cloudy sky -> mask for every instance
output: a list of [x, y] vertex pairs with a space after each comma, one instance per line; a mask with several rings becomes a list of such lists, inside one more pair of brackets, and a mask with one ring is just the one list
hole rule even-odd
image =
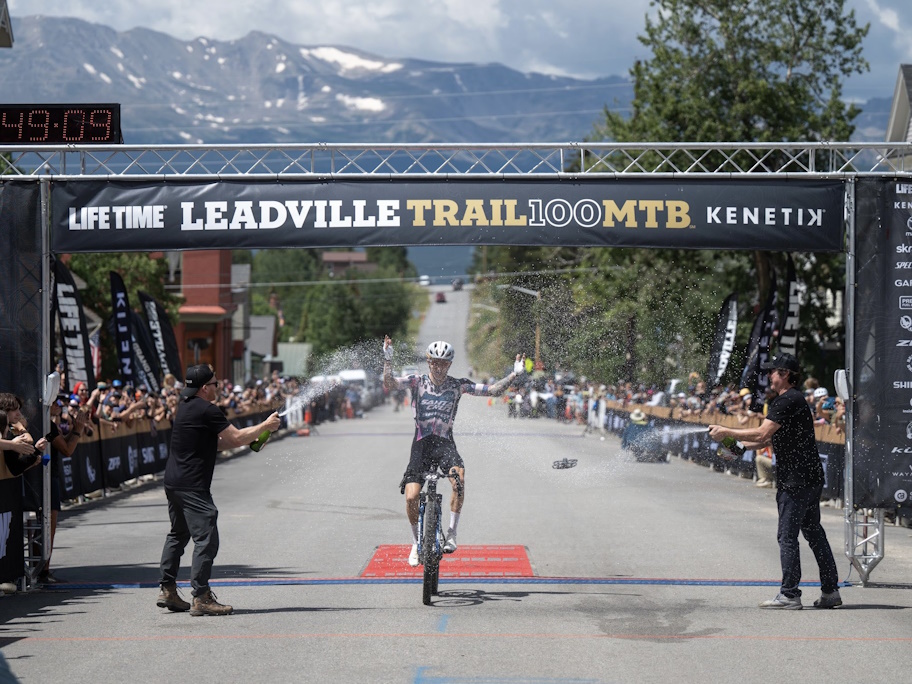
[[[187, 40], [202, 36], [223, 40], [236, 39], [255, 29], [297, 44], [350, 46], [387, 58], [407, 57], [450, 62], [498, 62], [524, 72], [534, 71], [588, 78], [599, 76], [626, 75], [635, 58], [649, 56], [636, 38], [642, 31], [650, 0], [430, 0], [426, 2], [404, 0], [156, 0], [7, 0], [12, 17], [38, 14], [76, 17], [122, 30], [143, 26]], [[912, 63], [912, 42], [909, 38], [909, 0], [846, 0], [847, 7], [854, 9], [860, 23], [871, 23], [864, 52], [872, 71], [847, 82], [847, 95], [855, 98], [892, 97], [900, 63]]]

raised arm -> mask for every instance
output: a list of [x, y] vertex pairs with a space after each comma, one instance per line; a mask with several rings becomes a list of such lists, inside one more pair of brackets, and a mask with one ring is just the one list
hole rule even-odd
[[388, 335], [384, 337], [383, 348], [384, 359], [383, 364], [383, 383], [386, 390], [391, 391], [399, 389], [399, 384], [392, 374], [392, 366], [393, 348], [391, 339]]
[[498, 381], [492, 385], [488, 386], [486, 394], [493, 396], [500, 396], [511, 384], [517, 377], [525, 373], [525, 357], [517, 354], [514, 364], [513, 371], [507, 376]]

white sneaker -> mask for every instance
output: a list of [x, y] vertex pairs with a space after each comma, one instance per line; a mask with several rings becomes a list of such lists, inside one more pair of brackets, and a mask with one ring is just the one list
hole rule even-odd
[[411, 567], [417, 567], [419, 564], [418, 553], [418, 549], [417, 544], [413, 544], [409, 555], [408, 562]]
[[801, 610], [803, 606], [800, 597], [787, 597], [780, 593], [773, 599], [764, 601], [759, 604], [760, 608], [793, 610]]
[[456, 534], [450, 528], [447, 533], [446, 541], [444, 545], [443, 552], [447, 554], [453, 553], [457, 549]]

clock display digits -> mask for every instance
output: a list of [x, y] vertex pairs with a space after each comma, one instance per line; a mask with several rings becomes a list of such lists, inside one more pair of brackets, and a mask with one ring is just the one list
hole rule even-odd
[[[0, 117], [0, 129], [2, 129], [2, 137], [6, 138], [8, 134], [7, 128], [17, 129], [18, 133], [14, 134], [17, 141], [22, 140], [24, 115], [22, 112], [18, 112], [18, 118], [11, 112], [3, 112], [2, 117]], [[17, 121], [12, 121], [17, 118]]]
[[90, 128], [95, 129], [97, 134], [92, 136], [90, 140], [97, 141], [109, 141], [111, 138], [112, 112], [109, 110], [92, 110], [89, 115], [89, 124]]
[[[31, 130], [28, 131], [29, 141], [39, 143], [47, 140], [50, 133], [50, 113], [46, 110], [34, 110], [28, 113], [27, 127]], [[36, 133], [34, 129], [39, 129]]]
[[118, 144], [122, 142], [120, 104], [87, 103], [83, 104], [0, 104], [0, 145], [59, 145]]
[[78, 109], [68, 109], [63, 112], [62, 131], [61, 135], [66, 142], [76, 142], [84, 140], [85, 124], [85, 114], [84, 110]]

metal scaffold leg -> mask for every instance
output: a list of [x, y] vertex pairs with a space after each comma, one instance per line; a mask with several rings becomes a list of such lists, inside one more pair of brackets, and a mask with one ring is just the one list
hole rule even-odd
[[870, 573], [884, 557], [884, 509], [861, 509], [863, 510], [846, 511], [846, 555], [860, 576], [863, 586], [867, 585]]

